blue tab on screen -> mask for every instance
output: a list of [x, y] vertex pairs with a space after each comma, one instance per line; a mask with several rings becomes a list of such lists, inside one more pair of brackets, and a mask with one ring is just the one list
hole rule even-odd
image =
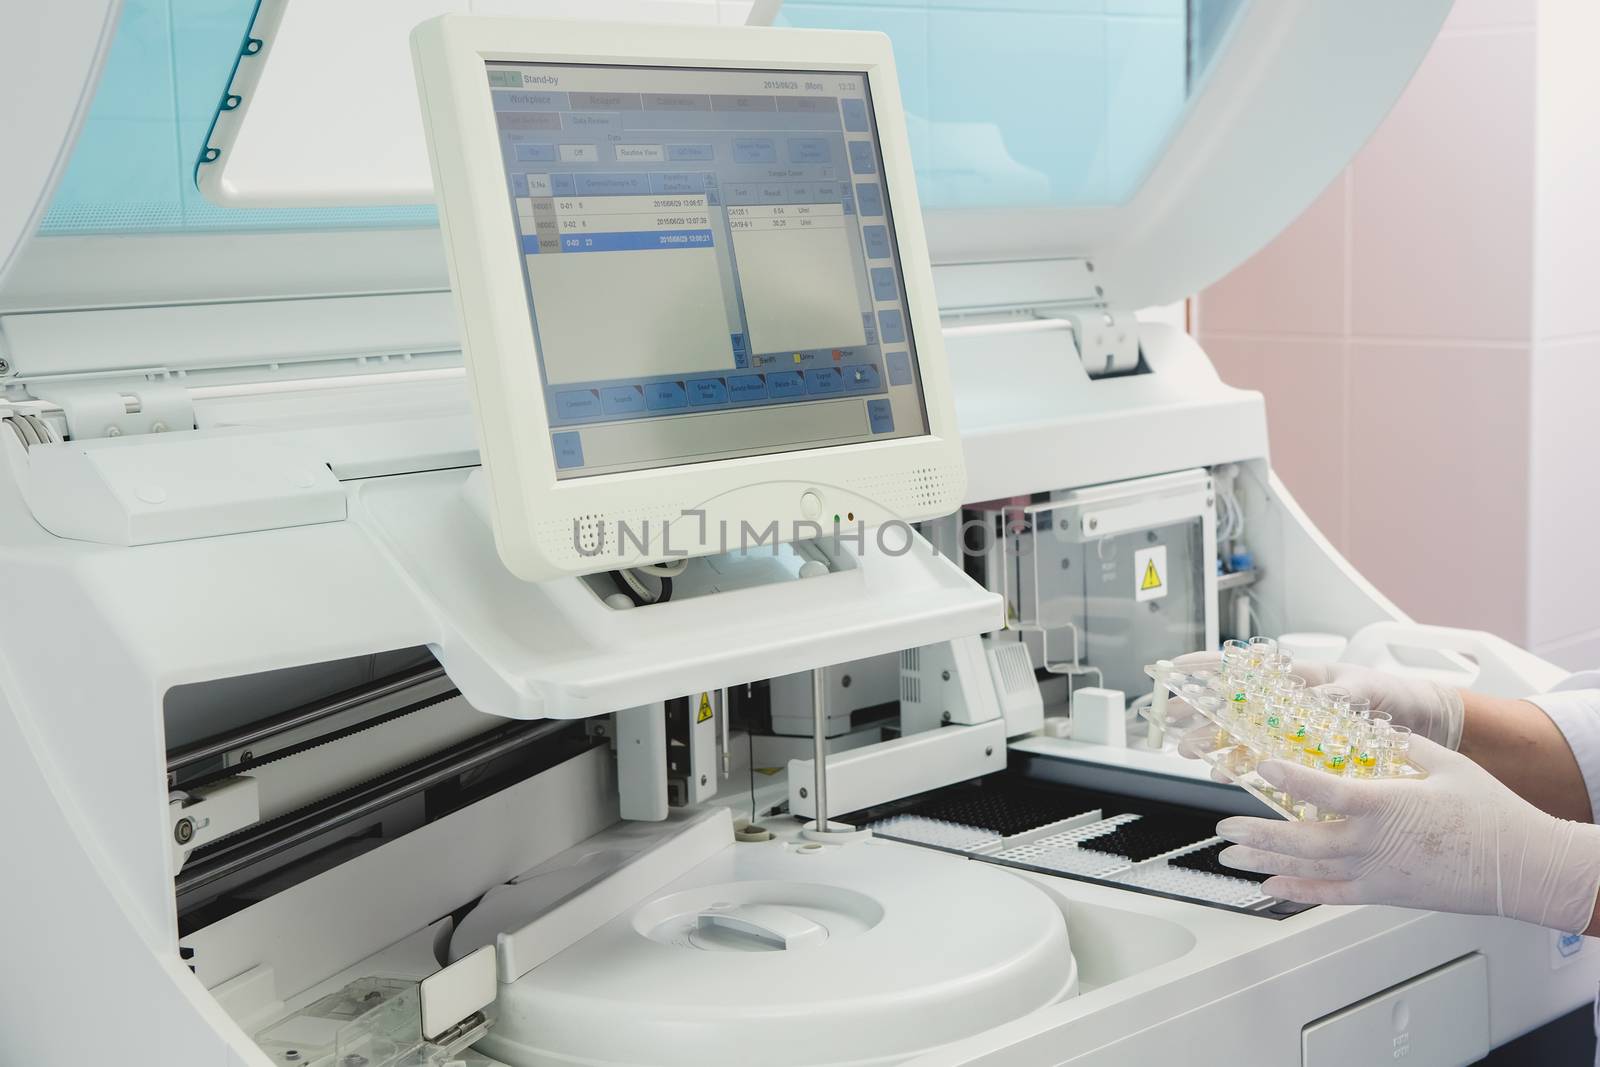
[[890, 401], [883, 399], [867, 401], [867, 410], [871, 432], [876, 434], [893, 432], [894, 426]]
[[789, 162], [798, 164], [827, 163], [831, 161], [831, 152], [828, 140], [824, 138], [790, 138], [787, 143]]
[[805, 376], [808, 395], [830, 395], [842, 393], [844, 389], [844, 383], [839, 369], [830, 367], [807, 370]]
[[519, 197], [525, 197], [529, 196], [527, 180], [527, 175], [523, 173], [518, 173], [511, 176], [513, 195]]
[[874, 298], [879, 301], [891, 301], [897, 299], [898, 293], [894, 270], [889, 267], [878, 267], [871, 270], [871, 279]]
[[705, 175], [696, 173], [652, 172], [650, 176], [650, 186], [652, 194], [702, 194], [706, 193]]
[[850, 141], [848, 145], [852, 174], [873, 174], [877, 173], [876, 160], [876, 155], [873, 144], [869, 141]]
[[675, 381], [648, 383], [645, 387], [646, 402], [649, 409], [654, 411], [678, 409], [687, 407], [687, 398], [683, 383]]
[[730, 376], [727, 381], [730, 400], [734, 405], [764, 402], [767, 398], [767, 390], [764, 378], [758, 374]]
[[865, 101], [860, 99], [846, 98], [840, 100], [844, 127], [848, 132], [869, 132], [868, 118]]
[[575, 175], [568, 173], [562, 174], [551, 174], [552, 195], [575, 195], [576, 191]]
[[562, 419], [583, 419], [599, 417], [603, 412], [599, 393], [594, 390], [571, 390], [555, 393], [557, 416]]
[[552, 443], [557, 469], [563, 470], [581, 467], [584, 463], [580, 434], [574, 431], [552, 433]]
[[772, 140], [740, 138], [733, 141], [733, 158], [735, 163], [777, 163], [776, 145]]
[[561, 252], [595, 252], [677, 248], [709, 248], [713, 245], [712, 230], [643, 231], [589, 234], [564, 234], [561, 238]]
[[884, 344], [890, 344], [903, 343], [906, 338], [903, 317], [899, 310], [885, 310], [878, 313], [879, 320], [881, 327], [881, 336]]
[[865, 364], [843, 368], [843, 378], [846, 391], [853, 393], [868, 393], [881, 391], [882, 386], [878, 368], [871, 364]]
[[604, 413], [608, 415], [616, 415], [637, 414], [645, 411], [644, 393], [641, 387], [635, 385], [606, 387], [601, 390], [601, 400]]
[[891, 257], [891, 249], [886, 226], [870, 225], [863, 227], [863, 236], [868, 257], [872, 259], [886, 259]]
[[649, 195], [651, 191], [648, 173], [607, 173], [589, 174], [575, 174], [576, 195]]
[[856, 185], [856, 193], [860, 215], [864, 217], [875, 217], [884, 215], [884, 209], [881, 188], [876, 184], [864, 184]]
[[913, 380], [909, 355], [905, 350], [886, 353], [885, 359], [887, 374], [890, 385], [895, 386], [903, 386], [912, 384]]
[[805, 384], [800, 371], [779, 371], [766, 375], [769, 395], [772, 399], [787, 400], [800, 398], [805, 395]]
[[529, 162], [554, 162], [557, 157], [556, 146], [552, 144], [524, 144], [514, 145], [515, 157], [518, 161]]
[[727, 389], [722, 378], [693, 379], [687, 382], [689, 405], [696, 407], [721, 406], [727, 404]]
[[714, 150], [711, 144], [678, 144], [665, 146], [666, 160], [675, 162], [704, 161], [712, 161], [714, 157]]

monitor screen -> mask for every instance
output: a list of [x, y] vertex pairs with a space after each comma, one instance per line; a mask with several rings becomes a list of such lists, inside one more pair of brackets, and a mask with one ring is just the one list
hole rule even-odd
[[929, 428], [868, 82], [863, 73], [488, 62], [487, 67], [505, 173], [518, 242], [558, 477], [571, 478], [924, 435]]

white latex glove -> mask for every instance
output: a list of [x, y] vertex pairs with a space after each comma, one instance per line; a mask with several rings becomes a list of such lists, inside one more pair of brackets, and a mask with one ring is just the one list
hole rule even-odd
[[1528, 804], [1470, 759], [1424, 739], [1413, 738], [1410, 758], [1429, 773], [1426, 779], [1356, 780], [1277, 760], [1263, 761], [1257, 773], [1290, 795], [1346, 817], [1338, 822], [1300, 822], [1238, 817], [1222, 820], [1217, 833], [1235, 844], [1221, 853], [1221, 862], [1239, 869], [1274, 875], [1261, 886], [1265, 893], [1304, 903], [1350, 904], [1371, 903], [1514, 918], [1565, 932], [1582, 932], [1590, 925], [1600, 884], [1600, 826], [1557, 819]]
[[[1459, 690], [1423, 679], [1395, 675], [1358, 665], [1337, 662], [1294, 664], [1293, 673], [1303, 678], [1309, 687], [1331, 684], [1347, 689], [1352, 696], [1369, 701], [1373, 710], [1388, 713], [1394, 724], [1408, 727], [1415, 735], [1425, 737], [1452, 750], [1459, 749], [1464, 721], [1463, 699]], [[1175, 665], [1190, 670], [1202, 668], [1221, 669], [1220, 653], [1203, 652], [1186, 655], [1174, 661]], [[1182, 716], [1169, 713], [1169, 720], [1176, 724]]]

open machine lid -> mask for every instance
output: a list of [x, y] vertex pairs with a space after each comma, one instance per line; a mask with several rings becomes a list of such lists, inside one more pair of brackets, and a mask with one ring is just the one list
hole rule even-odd
[[[933, 0], [867, 6], [853, 0], [816, 0], [777, 11], [776, 25], [883, 30], [894, 42], [930, 245], [946, 309], [1098, 302], [1125, 310], [1161, 304], [1199, 292], [1274, 237], [1319, 194], [1386, 114], [1417, 67], [1450, 7], [1450, 0], [1390, 4], [1379, 0], [1045, 0], [976, 11]], [[260, 18], [305, 8], [310, 18], [362, 9], [414, 15], [428, 3], [447, 8], [457, 0], [366, 1], [218, 0], [229, 16], [174, 22], [182, 67], [139, 36], [155, 0], [128, 0], [95, 109], [42, 227], [0, 292], [0, 312], [442, 291], [448, 286], [432, 208], [395, 206], [395, 189], [348, 196], [362, 181], [343, 171], [353, 159], [392, 160], [401, 147], [361, 140], [391, 133], [384, 124], [345, 124], [338, 168], [318, 151], [280, 151], [293, 170], [276, 176], [304, 193], [291, 208], [220, 207], [195, 188], [194, 163], [227, 127], [252, 111], [248, 98], [228, 110], [251, 64], [292, 66], [288, 103], [315, 101], [325, 116], [331, 100], [288, 50], [240, 59]], [[662, 18], [771, 19], [778, 1], [648, 0]], [[374, 64], [358, 98], [415, 106], [409, 63]], [[646, 0], [494, 0], [535, 12], [635, 15]], [[120, 119], [113, 104], [141, 85], [164, 121]], [[105, 344], [98, 369], [142, 368], [148, 355]], [[198, 116], [220, 99], [224, 106], [216, 130]], [[119, 181], [104, 180], [107, 159], [115, 159]]]
[[5, 275], [19, 249], [35, 231], [88, 108], [120, 6], [120, 0], [60, 0], [50, 3], [8, 3], [0, 13], [0, 100], [7, 101], [6, 162], [0, 169], [0, 279]]

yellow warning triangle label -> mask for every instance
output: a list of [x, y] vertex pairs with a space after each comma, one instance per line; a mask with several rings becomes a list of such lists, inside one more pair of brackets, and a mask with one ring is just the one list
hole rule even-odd
[[696, 723], [702, 723], [711, 720], [713, 716], [712, 704], [710, 700], [709, 693], [702, 693], [700, 699], [699, 708]]
[[1162, 580], [1156, 566], [1154, 559], [1148, 561], [1140, 587], [1141, 591], [1146, 591], [1161, 588]]

